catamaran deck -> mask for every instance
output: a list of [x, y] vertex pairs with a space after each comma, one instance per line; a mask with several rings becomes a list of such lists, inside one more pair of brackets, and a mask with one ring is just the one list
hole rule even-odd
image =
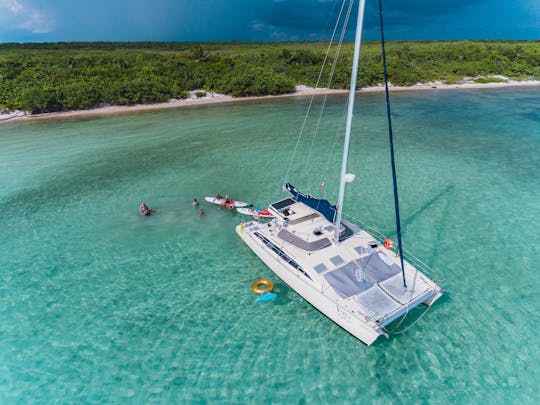
[[244, 232], [276, 255], [276, 260], [288, 262], [290, 267], [304, 282], [313, 286], [322, 294], [352, 313], [382, 326], [389, 323], [410, 308], [428, 300], [436, 294], [438, 287], [406, 262], [405, 269], [407, 288], [403, 287], [403, 279], [398, 258], [393, 252], [385, 248], [368, 233], [347, 222], [342, 226], [341, 235], [350, 235], [338, 244], [332, 242], [335, 226], [317, 211], [290, 198], [271, 205], [268, 209], [276, 215], [275, 221], [263, 224], [253, 221], [244, 225]]

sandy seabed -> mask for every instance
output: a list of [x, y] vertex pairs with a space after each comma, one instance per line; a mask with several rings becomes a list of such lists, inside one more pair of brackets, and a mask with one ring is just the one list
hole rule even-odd
[[[0, 122], [29, 121], [52, 119], [73, 118], [99, 116], [157, 110], [162, 110], [221, 103], [239, 102], [249, 100], [255, 100], [301, 96], [307, 96], [323, 94], [344, 94], [349, 92], [345, 89], [340, 90], [321, 88], [312, 88], [301, 85], [296, 87], [296, 91], [288, 94], [250, 97], [233, 97], [229, 95], [214, 93], [207, 93], [202, 97], [197, 97], [197, 91], [191, 91], [186, 99], [174, 100], [163, 103], [134, 105], [130, 106], [107, 106], [84, 110], [66, 111], [33, 115], [20, 111], [12, 112], [8, 114], [0, 115]], [[457, 84], [429, 83], [421, 83], [411, 86], [389, 86], [390, 91], [410, 91], [440, 89], [485, 89], [517, 87], [531, 87], [540, 86], [540, 80], [513, 81], [479, 83], [469, 82]], [[371, 87], [366, 87], [359, 90], [360, 93], [377, 92], [382, 92], [386, 89], [382, 85]]]

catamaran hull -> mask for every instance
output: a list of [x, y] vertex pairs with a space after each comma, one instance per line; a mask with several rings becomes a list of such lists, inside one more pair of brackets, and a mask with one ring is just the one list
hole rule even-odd
[[284, 282], [308, 302], [331, 320], [368, 346], [372, 344], [376, 339], [382, 335], [387, 337], [383, 329], [374, 322], [367, 322], [359, 318], [355, 315], [321, 293], [317, 288], [301, 279], [307, 277], [289, 265], [289, 264], [279, 259], [277, 255], [270, 251], [258, 240], [252, 237], [249, 233], [244, 231], [242, 225], [238, 225], [235, 230], [239, 236], [262, 261]]

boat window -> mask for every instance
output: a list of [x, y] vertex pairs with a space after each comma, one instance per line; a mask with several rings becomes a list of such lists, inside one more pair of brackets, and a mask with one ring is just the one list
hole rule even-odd
[[304, 275], [308, 278], [311, 279], [311, 278], [301, 267], [298, 263], [291, 258], [277, 246], [273, 243], [267, 238], [258, 232], [255, 232], [254, 235], [258, 238], [262, 240], [265, 245], [277, 254], [285, 261]]

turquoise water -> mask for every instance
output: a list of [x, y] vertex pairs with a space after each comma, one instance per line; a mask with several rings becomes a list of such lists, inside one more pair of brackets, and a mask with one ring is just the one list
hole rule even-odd
[[[412, 328], [368, 348], [325, 318], [274, 276], [239, 239], [233, 230], [239, 218], [202, 202], [206, 215], [200, 218], [190, 201], [220, 192], [260, 205], [280, 199], [280, 191], [308, 99], [292, 98], [88, 119], [3, 124], [0, 128], [0, 321], [0, 404], [89, 403], [281, 403], [285, 404], [352, 403], [537, 403], [540, 375], [538, 297], [540, 178], [540, 88], [520, 90], [486, 90], [410, 92], [393, 94], [398, 171], [405, 246], [433, 268], [433, 276], [447, 292]], [[348, 214], [386, 234], [393, 235], [393, 209], [383, 95], [361, 95], [355, 119], [360, 132], [351, 145], [350, 170], [358, 175], [345, 202]], [[331, 168], [340, 158], [340, 136], [332, 127], [343, 113], [343, 97], [331, 97], [315, 143], [307, 135], [301, 142], [289, 178], [301, 188], [319, 193], [318, 184], [327, 179], [326, 193], [335, 201], [337, 171]], [[273, 279], [279, 298], [272, 303], [257, 304], [249, 286], [258, 277]], [[141, 199], [161, 212], [145, 219], [136, 214]], [[402, 331], [414, 321], [414, 315], [395, 328]]]

